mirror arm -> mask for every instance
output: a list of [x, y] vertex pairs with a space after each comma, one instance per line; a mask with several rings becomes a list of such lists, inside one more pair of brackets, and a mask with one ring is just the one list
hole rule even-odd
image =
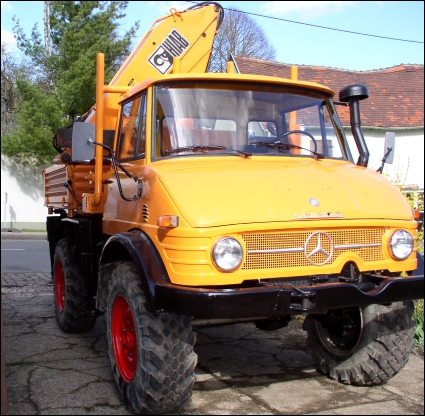
[[384, 165], [388, 157], [393, 149], [391, 146], [388, 146], [387, 149], [387, 151], [384, 156], [382, 160], [381, 159], [382, 163], [381, 165], [377, 170], [377, 172], [382, 174], [383, 172]]
[[[127, 201], [133, 201], [137, 200], [141, 197], [142, 191], [142, 183], [140, 179], [136, 176], [131, 175], [116, 159], [113, 152], [112, 148], [102, 143], [88, 139], [86, 143], [91, 144], [98, 145], [106, 149], [110, 152], [111, 158], [113, 165], [119, 191], [121, 198]], [[129, 177], [133, 179], [134, 181], [138, 183], [138, 190], [137, 195], [135, 195], [131, 198], [125, 197], [123, 193], [121, 184], [118, 171], [117, 166]]]

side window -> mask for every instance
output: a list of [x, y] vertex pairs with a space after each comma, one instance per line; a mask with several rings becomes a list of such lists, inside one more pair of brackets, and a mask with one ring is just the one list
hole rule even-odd
[[146, 137], [146, 106], [147, 108], [146, 94], [143, 94], [141, 98], [141, 102], [140, 121], [140, 134], [138, 148], [137, 155], [140, 156], [145, 153]]
[[123, 105], [121, 117], [121, 126], [119, 135], [119, 139], [117, 155], [118, 160], [134, 158], [136, 151], [137, 140], [140, 124], [140, 110], [141, 97], [137, 97], [137, 98]]

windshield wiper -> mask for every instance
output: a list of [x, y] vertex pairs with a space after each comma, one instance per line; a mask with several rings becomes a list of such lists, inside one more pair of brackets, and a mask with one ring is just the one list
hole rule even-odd
[[187, 146], [175, 148], [173, 149], [165, 150], [165, 154], [167, 155], [175, 153], [186, 152], [205, 152], [217, 150], [226, 150], [226, 147], [222, 146], [210, 145], [194, 145], [192, 146]]
[[246, 158], [248, 158], [252, 156], [252, 153], [246, 152], [239, 150], [231, 148], [225, 148], [225, 150], [235, 152], [242, 156]]
[[310, 149], [300, 146], [292, 144], [282, 143], [278, 141], [274, 142], [261, 141], [259, 142], [253, 142], [249, 144], [253, 145], [257, 145], [258, 146], [274, 148], [283, 153], [281, 149], [290, 149], [294, 148], [308, 151], [314, 155], [315, 155], [317, 159], [323, 159], [325, 155], [316, 152]]
[[165, 153], [167, 155], [175, 153], [186, 152], [200, 152], [205, 153], [209, 151], [223, 150], [235, 152], [245, 157], [249, 157], [253, 155], [252, 154], [234, 149], [228, 148], [224, 146], [212, 145], [195, 145], [191, 146], [188, 146], [180, 147], [173, 149], [166, 150]]

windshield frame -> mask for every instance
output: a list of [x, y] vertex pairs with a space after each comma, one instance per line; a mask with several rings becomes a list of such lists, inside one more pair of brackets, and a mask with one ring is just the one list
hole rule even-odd
[[[274, 93], [279, 92], [320, 100], [320, 104], [317, 104], [320, 119], [318, 127], [323, 138], [325, 133], [325, 129], [323, 113], [323, 109], [327, 108], [328, 113], [331, 124], [340, 148], [341, 156], [339, 157], [326, 156], [327, 159], [332, 159], [343, 160], [353, 162], [353, 160], [346, 137], [333, 102], [331, 94], [311, 88], [288, 84], [273, 84], [261, 82], [251, 82], [244, 80], [239, 82], [222, 80], [211, 80], [199, 79], [187, 80], [182, 80], [162, 81], [152, 87], [152, 121], [151, 144], [151, 160], [153, 161], [171, 158], [178, 156], [212, 156], [235, 155], [237, 149], [228, 148], [229, 152], [222, 151], [222, 152], [212, 150], [203, 152], [188, 152], [186, 149], [180, 153], [174, 151], [164, 155], [164, 152], [159, 152], [157, 148], [158, 144], [158, 135], [162, 126], [162, 121], [166, 118], [163, 111], [161, 121], [158, 116], [158, 91], [186, 88], [189, 90], [205, 88], [205, 89], [246, 91], [263, 92], [270, 92]], [[282, 153], [271, 153], [266, 156], [286, 156]], [[300, 110], [304, 107], [314, 107], [307, 105], [301, 105], [295, 110]], [[314, 157], [314, 154], [305, 154], [300, 156]], [[282, 122], [283, 124], [283, 114], [281, 111]], [[266, 155], [264, 152], [257, 155]], [[228, 120], [233, 120], [230, 115]], [[163, 140], [160, 136], [159, 140]]]

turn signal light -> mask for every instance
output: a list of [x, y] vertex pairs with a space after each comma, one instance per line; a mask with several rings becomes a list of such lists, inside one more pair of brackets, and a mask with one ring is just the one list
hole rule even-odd
[[157, 217], [157, 224], [159, 227], [168, 228], [174, 228], [178, 227], [179, 223], [179, 218], [178, 216], [164, 215], [166, 216], [161, 216]]
[[412, 209], [414, 219], [419, 219], [420, 217], [420, 210], [418, 209]]

